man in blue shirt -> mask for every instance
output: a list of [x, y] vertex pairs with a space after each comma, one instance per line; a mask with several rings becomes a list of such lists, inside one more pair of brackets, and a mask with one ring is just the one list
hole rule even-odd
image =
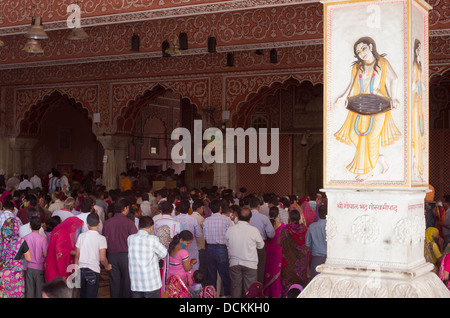
[[305, 239], [306, 241], [305, 245], [311, 250], [312, 254], [312, 258], [310, 263], [311, 273], [311, 280], [317, 275], [316, 267], [320, 265], [325, 263], [327, 255], [326, 228], [327, 205], [321, 205], [318, 210], [319, 216], [319, 220], [311, 224], [308, 229], [306, 235]]
[[[268, 239], [272, 239], [275, 235], [275, 231], [272, 224], [267, 216], [260, 213], [259, 211], [261, 203], [260, 199], [256, 197], [251, 197], [249, 201], [249, 206], [251, 210], [252, 215], [249, 224], [257, 228], [259, 231], [264, 241]], [[264, 284], [264, 272], [265, 268], [266, 252], [265, 247], [257, 250], [258, 254], [258, 282]]]

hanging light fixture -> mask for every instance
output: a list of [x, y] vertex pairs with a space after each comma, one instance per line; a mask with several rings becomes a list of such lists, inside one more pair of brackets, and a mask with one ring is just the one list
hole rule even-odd
[[44, 30], [42, 22], [42, 18], [39, 16], [34, 16], [36, 17], [32, 17], [31, 27], [25, 35], [26, 38], [37, 40], [41, 40], [48, 39], [48, 36]]
[[25, 45], [22, 49], [22, 51], [30, 53], [42, 54], [44, 52], [38, 40], [32, 39], [28, 39], [28, 40]]
[[68, 37], [69, 40], [81, 40], [88, 39], [89, 37], [89, 36], [84, 30], [82, 27], [76, 27], [74, 28], [73, 28], [69, 36]]

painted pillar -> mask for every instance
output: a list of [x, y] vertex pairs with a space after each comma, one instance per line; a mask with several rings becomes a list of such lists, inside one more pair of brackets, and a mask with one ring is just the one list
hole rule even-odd
[[119, 183], [119, 176], [121, 172], [126, 172], [126, 161], [128, 149], [128, 144], [132, 141], [132, 137], [124, 136], [104, 135], [106, 136], [97, 136], [97, 138], [102, 145], [104, 149], [103, 168], [103, 183], [107, 189], [115, 189], [120, 188]]
[[299, 297], [449, 297], [450, 293], [434, 272], [434, 265], [426, 262], [424, 256], [425, 221], [424, 214], [424, 201], [428, 186], [428, 141], [429, 137], [428, 116], [428, 11], [431, 7], [423, 0], [369, 1], [365, 0], [343, 1], [324, 0], [325, 23], [324, 118], [324, 191], [328, 197], [327, 234], [327, 259], [325, 264], [318, 267], [319, 274], [308, 285]]

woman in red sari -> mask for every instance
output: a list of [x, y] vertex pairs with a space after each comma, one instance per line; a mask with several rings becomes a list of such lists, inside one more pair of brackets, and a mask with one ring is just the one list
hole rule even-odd
[[271, 239], [265, 240], [266, 254], [271, 256], [266, 258], [264, 281], [264, 295], [268, 297], [275, 298], [281, 298], [281, 276], [282, 254], [282, 248], [277, 242], [281, 229], [286, 225], [278, 220], [279, 211], [278, 207], [274, 206], [269, 209], [269, 214], [270, 220], [275, 230], [275, 236]]
[[78, 236], [82, 231], [83, 221], [77, 217], [70, 217], [55, 227], [51, 234], [51, 236], [47, 252], [47, 256], [44, 263], [44, 268], [45, 278], [47, 283], [57, 277], [62, 277], [67, 278], [72, 272], [68, 266], [75, 263], [76, 241]]
[[306, 226], [309, 227], [310, 224], [314, 222], [315, 218], [316, 215], [315, 210], [312, 209], [310, 204], [307, 199], [308, 198], [304, 198], [306, 199], [305, 201], [301, 203], [301, 209], [305, 218], [306, 222]]
[[311, 256], [311, 252], [305, 245], [305, 239], [307, 228], [304, 224], [299, 223], [300, 219], [300, 212], [297, 210], [292, 210], [289, 215], [290, 223], [281, 229], [278, 239], [278, 243], [282, 248], [282, 268], [281, 273], [282, 293], [282, 297], [286, 298], [290, 287], [294, 284], [298, 284], [302, 286], [306, 286], [308, 282], [308, 266]]

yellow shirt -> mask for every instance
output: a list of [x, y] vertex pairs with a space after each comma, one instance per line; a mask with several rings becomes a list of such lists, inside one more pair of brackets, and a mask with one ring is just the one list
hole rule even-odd
[[124, 177], [121, 181], [121, 189], [122, 191], [126, 191], [131, 190], [132, 186], [132, 182], [128, 177]]

